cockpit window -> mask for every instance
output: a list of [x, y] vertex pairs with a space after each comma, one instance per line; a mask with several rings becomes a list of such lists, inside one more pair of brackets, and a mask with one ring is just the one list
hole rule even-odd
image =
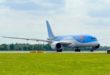
[[90, 39], [95, 40], [97, 39], [93, 37]]

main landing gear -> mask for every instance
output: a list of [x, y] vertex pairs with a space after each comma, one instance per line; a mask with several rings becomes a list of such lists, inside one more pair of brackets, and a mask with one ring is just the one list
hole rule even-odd
[[96, 45], [98, 46], [92, 47], [91, 52], [92, 52], [100, 47], [100, 44]]
[[62, 49], [57, 49], [57, 52], [62, 52]]
[[81, 50], [79, 48], [75, 48], [75, 52], [80, 52]]

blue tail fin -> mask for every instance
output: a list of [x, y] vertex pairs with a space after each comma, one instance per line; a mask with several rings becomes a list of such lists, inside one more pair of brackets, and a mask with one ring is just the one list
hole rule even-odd
[[53, 34], [52, 30], [48, 21], [46, 21], [48, 33], [49, 39], [53, 39], [54, 38], [54, 34]]

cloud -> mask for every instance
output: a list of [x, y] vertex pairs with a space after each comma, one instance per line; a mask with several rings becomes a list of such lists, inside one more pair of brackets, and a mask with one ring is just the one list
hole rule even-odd
[[54, 13], [52, 12], [58, 12], [59, 11], [60, 13], [61, 9], [63, 12], [64, 5], [64, 1], [62, 0], [58, 1], [54, 0], [50, 1], [52, 0], [44, 0], [46, 1], [42, 0], [36, 0], [38, 1], [34, 0], [9, 0], [11, 1], [8, 0], [4, 2], [1, 1], [0, 7], [1, 6], [3, 6], [12, 10], [19, 11], [27, 12], [38, 13], [42, 14], [40, 13], [44, 14], [43, 13], [45, 14], [46, 13], [52, 13], [50, 12]]
[[90, 1], [89, 4], [89, 8], [88, 6], [89, 13], [88, 14], [93, 17], [110, 17], [110, 8], [109, 10], [110, 6], [110, 0], [94, 0], [96, 1], [93, 0], [93, 2]]

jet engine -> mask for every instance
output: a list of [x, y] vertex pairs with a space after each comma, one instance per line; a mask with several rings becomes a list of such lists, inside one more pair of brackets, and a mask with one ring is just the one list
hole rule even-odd
[[51, 44], [51, 48], [56, 50], [58, 52], [62, 52], [63, 48], [62, 49], [62, 44], [58, 42], [54, 42]]

